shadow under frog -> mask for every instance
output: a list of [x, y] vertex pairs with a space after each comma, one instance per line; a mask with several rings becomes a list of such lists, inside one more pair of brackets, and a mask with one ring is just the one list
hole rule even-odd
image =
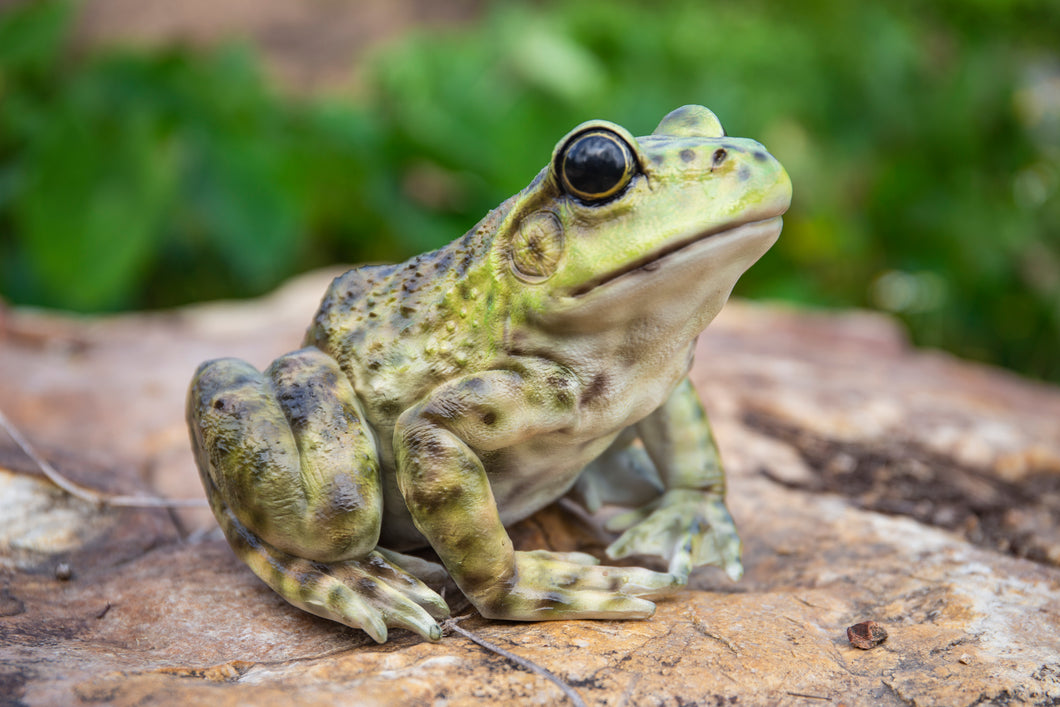
[[[263, 374], [239, 359], [219, 359], [200, 365], [189, 390], [187, 415], [199, 470], [215, 516], [234, 550], [268, 585], [296, 606], [386, 640], [388, 627], [402, 627], [437, 641], [449, 607], [419, 579], [438, 567], [401, 552], [430, 544], [460, 589], [484, 616], [509, 620], [648, 618], [655, 599], [683, 587], [693, 566], [719, 565], [735, 580], [742, 574], [739, 538], [724, 502], [725, 479], [704, 410], [688, 379], [696, 337], [718, 313], [738, 279], [777, 239], [791, 196], [790, 180], [780, 164], [753, 140], [727, 137], [713, 112], [689, 105], [667, 115], [651, 135], [637, 139], [615, 124], [591, 120], [560, 140], [549, 164], [526, 189], [507, 200], [458, 241], [402, 264], [356, 268], [337, 278], [325, 295], [301, 350], [280, 357]], [[592, 508], [606, 502], [633, 508], [608, 526], [623, 532], [607, 550], [610, 557], [657, 554], [669, 562], [668, 572], [604, 566], [588, 554], [514, 550], [505, 528], [564, 495], [576, 485]]]

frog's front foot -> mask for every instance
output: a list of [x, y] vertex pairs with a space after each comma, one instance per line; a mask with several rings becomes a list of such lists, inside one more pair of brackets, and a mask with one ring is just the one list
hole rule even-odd
[[721, 495], [710, 491], [687, 489], [671, 489], [649, 504], [639, 509], [615, 516], [607, 525], [608, 530], [624, 533], [606, 549], [609, 557], [618, 558], [641, 554], [661, 556], [669, 562], [669, 572], [681, 579], [682, 584], [686, 583], [692, 568], [703, 565], [715, 565], [721, 567], [733, 581], [742, 577], [743, 570], [740, 558], [741, 546], [734, 523]]
[[680, 588], [682, 584], [674, 575], [633, 567], [600, 566], [597, 559], [585, 553], [561, 553], [540, 551], [515, 551], [515, 572], [511, 579], [476, 595], [473, 601], [481, 613], [488, 618], [531, 621], [561, 619], [635, 619], [648, 618], [654, 614], [655, 605], [649, 600], [666, 595]]

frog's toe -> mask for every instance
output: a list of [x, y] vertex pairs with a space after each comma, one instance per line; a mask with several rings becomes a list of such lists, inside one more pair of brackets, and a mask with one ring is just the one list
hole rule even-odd
[[323, 613], [310, 600], [310, 611], [353, 627], [362, 629], [378, 643], [386, 642], [389, 627], [408, 629], [431, 641], [439, 640], [442, 634], [440, 626], [432, 614], [439, 614], [438, 619], [448, 615], [448, 608], [442, 611], [437, 604], [445, 605], [440, 597], [427, 603], [430, 611], [419, 603], [421, 597], [413, 597], [383, 581], [364, 574], [354, 579], [348, 575], [331, 588], [322, 603], [329, 613]]
[[526, 555], [534, 557], [540, 560], [562, 562], [580, 565], [600, 565], [599, 559], [590, 554], [576, 551], [562, 552], [543, 550], [534, 550], [532, 551], [526, 551]]
[[655, 572], [644, 568], [604, 566], [588, 562], [585, 553], [574, 553], [575, 562], [564, 560], [566, 553], [532, 552], [516, 552], [516, 583], [501, 594], [494, 594], [490, 600], [475, 604], [486, 617], [516, 620], [578, 619], [633, 619], [646, 618], [654, 614], [655, 606], [650, 600], [671, 593], [682, 585], [672, 574]]
[[321, 574], [312, 584], [316, 585], [311, 589], [308, 583], [304, 586], [303, 596], [297, 600], [288, 596], [292, 603], [311, 613], [364, 631], [378, 643], [384, 643], [388, 636], [387, 625], [380, 612], [375, 609], [367, 599], [330, 575]]
[[692, 568], [704, 565], [720, 566], [735, 581], [742, 577], [741, 546], [735, 526], [721, 498], [717, 495], [696, 491], [679, 490], [669, 492], [652, 505], [624, 515], [611, 528], [628, 526], [624, 533], [606, 549], [608, 556], [616, 559], [636, 555], [653, 555], [665, 558], [669, 563], [669, 572], [686, 583]]
[[619, 591], [625, 594], [647, 599], [656, 599], [672, 594], [682, 588], [686, 582], [683, 578], [670, 572], [663, 573], [637, 567], [628, 568], [608, 568], [612, 570], [620, 569], [622, 573], [622, 583], [619, 587]]
[[583, 590], [549, 597], [542, 601], [539, 609], [540, 615], [534, 619], [549, 619], [554, 618], [569, 619], [573, 618], [582, 619], [621, 620], [646, 619], [654, 615], [656, 608], [654, 603], [646, 599], [600, 590]]
[[559, 585], [576, 590], [591, 591], [597, 590], [644, 599], [653, 599], [668, 595], [681, 588], [682, 584], [678, 577], [668, 573], [656, 572], [642, 567], [621, 567], [597, 565], [595, 566], [578, 566], [552, 572]]
[[556, 588], [545, 589], [519, 586], [506, 595], [503, 600], [486, 606], [477, 607], [484, 617], [497, 619], [531, 621], [570, 619], [589, 619], [622, 620], [651, 618], [655, 611], [655, 604], [649, 600], [611, 591], [596, 589], [565, 590]]
[[620, 513], [608, 519], [604, 524], [605, 529], [611, 532], [623, 532], [637, 525], [649, 517], [654, 509], [659, 503], [656, 501], [639, 508]]
[[[438, 594], [419, 579], [392, 562], [388, 556], [377, 550], [369, 554], [367, 559], [337, 563], [331, 568], [337, 576], [348, 584], [379, 592], [379, 605], [385, 609], [395, 609], [402, 606], [401, 616], [419, 615], [421, 611], [436, 619], [444, 619], [450, 615], [449, 607]], [[407, 609], [408, 603], [420, 611], [411, 611]]]
[[339, 580], [328, 587], [326, 595], [315, 594], [304, 599], [303, 607], [315, 614], [364, 630], [378, 643], [384, 643], [388, 636], [388, 627], [403, 628], [410, 630], [431, 641], [438, 641], [441, 637], [441, 628], [432, 616], [417, 603], [383, 582], [375, 583], [370, 579], [362, 578], [354, 589]]
[[[408, 629], [432, 641], [441, 639], [441, 629], [436, 620], [449, 617], [449, 608], [442, 598], [422, 582], [395, 565], [378, 552], [371, 552], [367, 558], [333, 564], [330, 569], [342, 584], [353, 589], [386, 626]], [[377, 641], [382, 642], [375, 634], [365, 628]]]
[[733, 581], [737, 581], [742, 577], [743, 569], [740, 559], [741, 549], [739, 538], [734, 534], [728, 534], [712, 529], [702, 531], [697, 522], [686, 532], [677, 537], [669, 553], [662, 554], [669, 559], [669, 572], [687, 581], [692, 569], [699, 566], [712, 565], [721, 567]]
[[606, 552], [611, 559], [618, 559], [636, 555], [650, 555], [668, 557], [669, 551], [673, 546], [673, 531], [661, 531], [639, 525], [625, 531], [621, 536], [607, 547]]
[[429, 585], [440, 586], [446, 582], [449, 576], [443, 565], [419, 557], [390, 550], [377, 546], [376, 550], [387, 562]]
[[[439, 641], [442, 635], [441, 627], [431, 613], [414, 600], [386, 584], [380, 584], [374, 591], [370, 602], [387, 626], [407, 629], [431, 641]], [[448, 615], [448, 609], [444, 616]]]
[[378, 553], [374, 551], [364, 558], [330, 563], [313, 562], [272, 550], [271, 562], [267, 563], [264, 557], [250, 557], [252, 567], [275, 590], [294, 605], [316, 615], [363, 630], [379, 643], [387, 641], [388, 627], [408, 629], [431, 641], [440, 640], [442, 632], [437, 620], [449, 616], [449, 608], [440, 596], [420, 581], [390, 563]]

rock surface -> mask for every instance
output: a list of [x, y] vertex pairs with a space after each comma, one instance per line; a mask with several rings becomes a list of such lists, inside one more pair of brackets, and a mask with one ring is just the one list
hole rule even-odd
[[[696, 573], [690, 589], [663, 603], [650, 621], [517, 624], [466, 618], [460, 626], [559, 675], [590, 705], [1060, 705], [1060, 390], [932, 352], [913, 352], [890, 321], [866, 313], [816, 314], [733, 302], [702, 338], [693, 377], [707, 403], [731, 478], [730, 505], [744, 536], [746, 577], [734, 585], [712, 568]], [[0, 705], [270, 704], [558, 704], [558, 687], [453, 633], [434, 645], [400, 630], [382, 647], [359, 632], [301, 613], [275, 596], [234, 558], [206, 511], [101, 508], [59, 492], [0, 432]], [[239, 355], [259, 366], [297, 345], [330, 275], [317, 272], [258, 302], [216, 304], [157, 314], [81, 320], [30, 311], [0, 311], [0, 409], [63, 472], [81, 484], [113, 493], [202, 497], [186, 440], [182, 411], [185, 384], [198, 361], [220, 355]], [[604, 541], [586, 521], [554, 505], [512, 531], [518, 546], [601, 551]], [[864, 621], [879, 622], [889, 638], [869, 651], [850, 646], [845, 629]]]

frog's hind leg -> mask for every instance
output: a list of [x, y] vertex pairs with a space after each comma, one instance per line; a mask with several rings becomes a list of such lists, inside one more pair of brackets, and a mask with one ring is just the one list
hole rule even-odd
[[292, 604], [318, 615], [366, 630], [377, 642], [386, 640], [388, 626], [407, 628], [435, 641], [441, 636], [436, 619], [448, 616], [448, 608], [439, 596], [377, 551], [383, 505], [376, 442], [350, 383], [333, 359], [312, 347], [279, 358], [263, 375], [248, 364], [231, 358], [208, 362], [199, 367], [188, 394], [188, 420], [200, 473], [215, 516], [234, 550], [260, 578]]
[[441, 639], [441, 629], [436, 620], [448, 617], [448, 607], [434, 591], [390, 562], [377, 551], [370, 552], [365, 559], [323, 563], [291, 555], [272, 547], [239, 523], [232, 513], [219, 501], [211, 501], [215, 514], [232, 548], [259, 578], [293, 605], [310, 613], [363, 630], [378, 643], [384, 643], [388, 636], [387, 626], [405, 628], [433, 641]]

